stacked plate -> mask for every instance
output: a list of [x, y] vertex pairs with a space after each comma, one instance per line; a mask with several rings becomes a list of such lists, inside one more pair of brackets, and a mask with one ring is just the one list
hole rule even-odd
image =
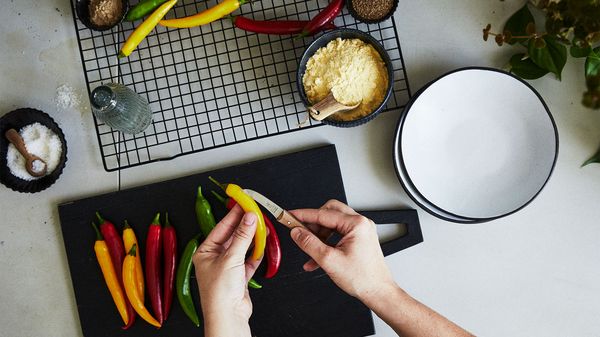
[[409, 196], [426, 211], [444, 220], [461, 223], [481, 223], [512, 214], [529, 204], [541, 191], [551, 176], [558, 154], [558, 135], [556, 126], [549, 110], [539, 94], [527, 83], [505, 72], [486, 68], [463, 68], [444, 75], [428, 84], [411, 99], [398, 123], [394, 143], [394, 161], [398, 177]]

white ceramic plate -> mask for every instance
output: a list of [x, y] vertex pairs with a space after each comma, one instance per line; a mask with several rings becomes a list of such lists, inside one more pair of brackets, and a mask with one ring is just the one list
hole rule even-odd
[[497, 218], [514, 212], [528, 204], [541, 190], [551, 175], [558, 152], [558, 138], [555, 124], [545, 104], [533, 88], [523, 81], [503, 72], [482, 68], [468, 68], [450, 73], [433, 82], [416, 96], [407, 107], [399, 132], [400, 165], [405, 169], [407, 182], [415, 188], [413, 192], [442, 211], [460, 218], [480, 220]]

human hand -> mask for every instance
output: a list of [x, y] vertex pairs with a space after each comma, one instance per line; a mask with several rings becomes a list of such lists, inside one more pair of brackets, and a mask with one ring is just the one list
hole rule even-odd
[[[313, 259], [304, 264], [305, 271], [312, 271], [321, 267], [342, 290], [364, 302], [376, 296], [378, 292], [385, 291], [396, 286], [391, 274], [385, 263], [383, 254], [380, 247], [375, 225], [372, 221], [360, 215], [350, 207], [336, 200], [330, 200], [319, 209], [302, 209], [290, 211], [312, 231], [297, 227], [291, 230], [291, 236], [298, 246]], [[333, 247], [322, 242], [332, 231], [339, 233], [343, 238]]]
[[[247, 286], [249, 279], [253, 276], [261, 261], [245, 257], [246, 253], [252, 242], [256, 229], [257, 216], [253, 213], [245, 213], [237, 204], [215, 227], [205, 240], [198, 248], [193, 258], [205, 322], [206, 335], [233, 336], [241, 336], [240, 328], [246, 330], [249, 336], [248, 320], [252, 312], [252, 305]], [[230, 330], [231, 334], [225, 333]]]

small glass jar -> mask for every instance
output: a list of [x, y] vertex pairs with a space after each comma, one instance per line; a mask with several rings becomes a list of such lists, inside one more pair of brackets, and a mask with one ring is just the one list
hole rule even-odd
[[100, 86], [94, 89], [91, 94], [90, 99], [93, 114], [100, 120], [114, 129], [129, 134], [136, 134], [145, 130], [152, 123], [152, 113], [148, 101], [129, 88], [119, 83], [109, 83]]

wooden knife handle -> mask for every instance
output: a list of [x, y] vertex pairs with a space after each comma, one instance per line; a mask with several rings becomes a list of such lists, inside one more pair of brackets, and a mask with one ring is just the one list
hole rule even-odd
[[278, 221], [279, 222], [290, 229], [297, 227], [301, 227], [306, 228], [306, 226], [290, 213], [289, 212], [284, 210], [280, 218], [277, 219]]

